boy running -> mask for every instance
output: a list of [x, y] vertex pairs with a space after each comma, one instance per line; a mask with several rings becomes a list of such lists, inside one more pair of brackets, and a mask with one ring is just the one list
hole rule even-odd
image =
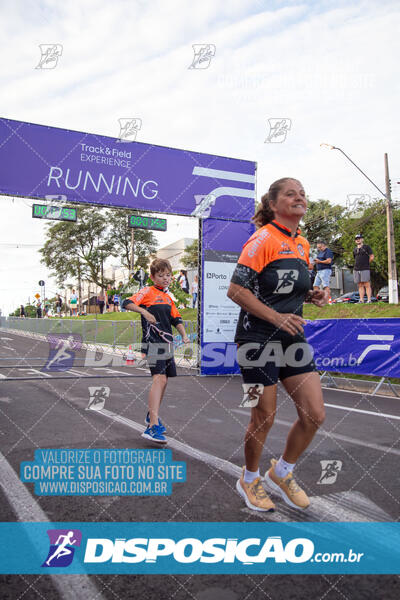
[[158, 416], [160, 405], [166, 389], [168, 378], [177, 376], [173, 352], [173, 337], [171, 325], [174, 325], [181, 335], [184, 343], [189, 343], [180, 314], [168, 293], [168, 289], [172, 276], [172, 268], [168, 260], [156, 259], [150, 264], [150, 272], [154, 285], [145, 287], [131, 297], [124, 300], [123, 305], [125, 309], [140, 313], [143, 331], [142, 346], [142, 352], [146, 354], [153, 381], [149, 392], [148, 403], [149, 409], [145, 421], [147, 427], [141, 437], [162, 444], [168, 443], [164, 435], [166, 430]]

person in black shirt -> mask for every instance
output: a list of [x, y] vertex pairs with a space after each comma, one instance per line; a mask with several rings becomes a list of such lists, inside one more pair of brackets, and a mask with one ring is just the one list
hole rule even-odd
[[370, 282], [370, 264], [374, 257], [371, 247], [365, 244], [364, 245], [363, 237], [360, 233], [355, 236], [356, 247], [353, 250], [353, 255], [355, 259], [355, 262], [353, 274], [354, 281], [358, 286], [359, 294], [360, 298], [359, 302], [364, 303], [364, 289], [367, 296], [367, 303], [371, 303], [371, 296], [372, 292]]

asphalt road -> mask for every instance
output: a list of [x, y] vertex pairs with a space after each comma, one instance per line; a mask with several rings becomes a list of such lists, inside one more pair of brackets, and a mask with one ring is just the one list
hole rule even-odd
[[[400, 412], [398, 399], [325, 389], [324, 395], [327, 411], [326, 422], [296, 467], [296, 478], [312, 499], [312, 505], [306, 514], [293, 511], [276, 498], [278, 510], [274, 513], [256, 513], [247, 509], [235, 489], [236, 474], [243, 463], [243, 438], [248, 420], [248, 410], [239, 407], [242, 395], [240, 377], [198, 377], [189, 369], [179, 369], [180, 377], [170, 380], [161, 410], [174, 460], [185, 461], [187, 466], [187, 482], [174, 484], [172, 496], [134, 497], [35, 497], [32, 484], [22, 484], [46, 521], [131, 521], [135, 522], [178, 521], [355, 521], [359, 520], [396, 521], [400, 515], [398, 468], [400, 452]], [[147, 370], [122, 366], [99, 369], [84, 366], [85, 350], [78, 352], [71, 371], [44, 375], [40, 370], [46, 361], [49, 349], [47, 342], [0, 330], [0, 451], [19, 478], [19, 463], [32, 459], [36, 448], [149, 448], [149, 444], [139, 436], [147, 409], [147, 393], [151, 380]], [[139, 597], [143, 593], [147, 598], [213, 600], [299, 599], [304, 598], [329, 599], [399, 598], [398, 576], [294, 576], [276, 575], [254, 576], [112, 575], [86, 577], [90, 583], [86, 597], [110, 599]], [[0, 576], [1, 598], [63, 598], [63, 588], [72, 576]], [[270, 458], [281, 454], [289, 428], [295, 419], [293, 404], [280, 389], [277, 418], [268, 438], [263, 455], [263, 471], [268, 467]], [[0, 489], [0, 521], [31, 520], [22, 516], [19, 507], [27, 504], [3, 485]], [[89, 402], [89, 386], [108, 386], [111, 392], [103, 411], [86, 410]], [[334, 484], [319, 484], [322, 460], [341, 461], [342, 467]]]

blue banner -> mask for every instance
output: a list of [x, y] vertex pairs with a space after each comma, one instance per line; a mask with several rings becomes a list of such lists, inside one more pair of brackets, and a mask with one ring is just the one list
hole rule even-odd
[[134, 141], [124, 137], [116, 138], [0, 118], [0, 194], [33, 198], [64, 199], [68, 201], [165, 213], [199, 216], [203, 215], [238, 220], [249, 220], [254, 213], [256, 164], [252, 161], [224, 157]]
[[400, 562], [400, 523], [217, 523], [213, 522], [183, 523], [133, 522], [67, 523], [1, 523], [0, 574], [69, 574], [73, 573], [106, 574], [258, 574], [398, 574]]
[[332, 319], [309, 321], [305, 327], [305, 332], [307, 340], [314, 350], [314, 360], [318, 370], [390, 377], [400, 377], [400, 318], [382, 319]]

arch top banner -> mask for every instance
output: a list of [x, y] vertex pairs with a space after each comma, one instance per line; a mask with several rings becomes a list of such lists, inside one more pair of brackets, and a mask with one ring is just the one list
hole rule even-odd
[[248, 221], [254, 215], [256, 162], [166, 147], [6, 119], [0, 119], [0, 194], [32, 198], [65, 196], [67, 201], [155, 212], [243, 221]]

